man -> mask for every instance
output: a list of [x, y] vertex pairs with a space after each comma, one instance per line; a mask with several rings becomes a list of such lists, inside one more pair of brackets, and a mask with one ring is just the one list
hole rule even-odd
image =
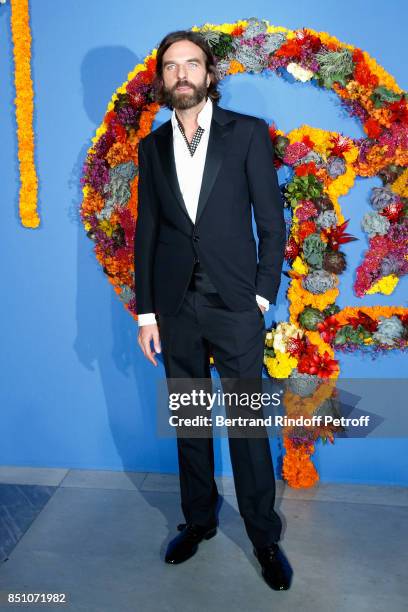
[[[261, 380], [265, 334], [264, 312], [276, 301], [284, 255], [285, 231], [282, 202], [273, 160], [274, 153], [265, 120], [223, 109], [218, 106], [217, 73], [210, 47], [198, 32], [178, 31], [165, 36], [158, 48], [155, 86], [157, 102], [172, 109], [172, 118], [139, 142], [138, 216], [135, 233], [135, 287], [139, 329], [138, 342], [145, 356], [156, 366], [155, 354], [162, 351], [167, 379], [210, 379], [209, 358], [211, 353], [221, 378]], [[229, 436], [229, 446], [239, 509], [267, 584], [278, 590], [290, 588], [284, 555], [277, 544], [282, 530], [281, 519], [274, 509], [275, 481], [268, 437], [254, 439]], [[200, 541], [216, 535], [218, 490], [214, 479], [213, 438], [177, 436], [182, 511], [187, 523], [179, 525], [180, 534], [169, 543], [165, 560], [169, 563], [181, 563], [196, 553]], [[253, 206], [259, 240], [258, 261], [252, 228], [251, 201]]]

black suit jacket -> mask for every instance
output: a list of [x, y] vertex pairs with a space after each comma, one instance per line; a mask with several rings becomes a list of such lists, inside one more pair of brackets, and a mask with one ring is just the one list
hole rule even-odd
[[[256, 293], [275, 303], [280, 282], [286, 236], [283, 209], [283, 202], [273, 161], [274, 155], [267, 124], [263, 119], [223, 109], [214, 103], [206, 158], [195, 224], [190, 219], [178, 184], [173, 147], [173, 137], [171, 119], [139, 141], [139, 154], [138, 213], [134, 239], [134, 257], [136, 313], [176, 314], [182, 302], [197, 256], [227, 307], [236, 312], [253, 308]], [[258, 238], [258, 262], [251, 215], [251, 201], [253, 205]]]

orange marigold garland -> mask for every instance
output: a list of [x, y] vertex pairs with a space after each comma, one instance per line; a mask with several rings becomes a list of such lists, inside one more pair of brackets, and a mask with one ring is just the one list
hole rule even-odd
[[284, 458], [282, 470], [282, 474], [284, 478], [292, 488], [306, 488], [314, 486], [318, 482], [319, 478], [317, 471], [311, 459], [311, 455], [314, 453], [315, 447], [313, 443], [301, 444], [297, 445], [287, 434], [284, 438], [284, 447], [286, 451]]
[[15, 82], [16, 96], [15, 100], [18, 147], [18, 154], [20, 173], [19, 211], [22, 224], [26, 227], [35, 228], [39, 226], [40, 220], [37, 210], [38, 182], [35, 166], [34, 155], [35, 146], [34, 142], [33, 121], [34, 98], [31, 74], [31, 34], [29, 22], [29, 0], [11, 0], [11, 24], [15, 70]]

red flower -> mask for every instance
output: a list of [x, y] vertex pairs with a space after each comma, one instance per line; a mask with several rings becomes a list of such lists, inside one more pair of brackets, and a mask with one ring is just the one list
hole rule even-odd
[[302, 200], [298, 209], [297, 207], [296, 214], [297, 218], [301, 221], [305, 221], [312, 217], [318, 216], [318, 211], [313, 201], [309, 200]]
[[126, 130], [118, 121], [116, 112], [113, 110], [107, 112], [104, 118], [104, 123], [109, 126], [109, 128], [113, 134], [115, 138], [115, 140], [122, 143], [126, 141], [128, 136]]
[[290, 338], [287, 345], [287, 349], [289, 353], [293, 356], [298, 357], [305, 351], [306, 347], [305, 340], [301, 338], [299, 334], [298, 335], [298, 336], [294, 338]]
[[377, 330], [379, 322], [373, 319], [368, 315], [363, 312], [364, 311], [359, 310], [356, 317], [348, 317], [348, 322], [355, 330], [360, 324], [366, 329], [371, 332], [375, 332]]
[[312, 221], [304, 221], [306, 222], [302, 223], [299, 229], [298, 236], [302, 243], [304, 239], [311, 234], [316, 232], [317, 228], [316, 223]]
[[373, 89], [378, 86], [379, 82], [378, 77], [371, 72], [368, 66], [365, 61], [363, 52], [359, 49], [355, 49], [353, 53], [353, 61], [355, 62], [354, 79], [359, 83], [364, 86], [368, 88]]
[[401, 99], [398, 101], [393, 102], [388, 105], [388, 109], [392, 110], [391, 118], [390, 118], [393, 123], [398, 121], [407, 125], [408, 123], [408, 103], [402, 96]]
[[275, 139], [277, 135], [276, 133], [277, 131], [277, 129], [274, 123], [273, 125], [269, 126], [269, 135], [271, 139], [271, 140], [274, 144]]
[[295, 174], [298, 176], [305, 176], [311, 174], [315, 174], [313, 175], [317, 176], [317, 168], [315, 162], [311, 161], [313, 162], [309, 162], [298, 165], [295, 169]]
[[302, 138], [302, 142], [308, 147], [311, 149], [313, 149], [315, 145], [314, 143], [308, 135], [304, 135]]
[[314, 55], [321, 49], [322, 45], [320, 38], [310, 33], [304, 28], [303, 28], [299, 34], [297, 34], [302, 41], [303, 41], [303, 45], [309, 47], [312, 51]]
[[328, 378], [338, 370], [338, 362], [332, 359], [327, 351], [322, 355], [315, 351], [312, 355], [306, 354], [302, 356], [297, 366], [298, 371], [302, 373], [312, 374], [317, 375], [322, 378]]
[[299, 58], [301, 55], [302, 47], [302, 43], [297, 39], [291, 39], [280, 47], [275, 53], [275, 56], [278, 57]]
[[285, 247], [285, 259], [288, 261], [295, 259], [299, 252], [299, 247], [294, 238], [291, 235], [288, 240]]
[[237, 26], [231, 31], [231, 35], [234, 36], [239, 36], [243, 34], [244, 30], [243, 26]]
[[351, 145], [349, 139], [341, 135], [335, 135], [330, 138], [330, 142], [332, 143], [331, 154], [335, 156], [343, 157], [344, 152], [348, 151]]
[[333, 315], [328, 317], [323, 321], [317, 324], [317, 329], [321, 335], [322, 339], [327, 343], [331, 343], [335, 336], [340, 326], [335, 316]]
[[402, 215], [404, 210], [404, 206], [401, 201], [397, 201], [390, 204], [383, 208], [380, 214], [386, 217], [389, 221], [394, 222], [399, 220]]
[[322, 230], [322, 234], [327, 238], [329, 246], [334, 250], [339, 250], [340, 245], [348, 242], [357, 240], [357, 238], [345, 232], [345, 228], [346, 229], [349, 222], [349, 219], [340, 225], [335, 227], [330, 228], [326, 228]]
[[378, 121], [374, 118], [370, 118], [364, 123], [364, 127], [366, 132], [370, 139], [377, 139], [380, 135], [382, 132], [382, 128]]
[[398, 315], [400, 319], [403, 324], [403, 325], [408, 326], [408, 313], [406, 314], [402, 314]]
[[155, 57], [151, 57], [147, 60], [146, 65], [147, 72], [151, 75], [152, 79], [155, 75], [156, 71], [156, 59]]
[[104, 119], [104, 123], [108, 126], [111, 122], [116, 120], [116, 114], [114, 110], [113, 110], [106, 112]]
[[286, 164], [292, 165], [306, 155], [309, 151], [308, 147], [304, 143], [299, 141], [288, 145], [286, 148], [285, 153], [283, 160]]

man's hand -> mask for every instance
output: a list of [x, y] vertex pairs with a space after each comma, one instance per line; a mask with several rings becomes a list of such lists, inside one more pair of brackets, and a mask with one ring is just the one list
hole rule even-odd
[[[146, 358], [150, 361], [156, 366], [158, 365], [154, 357], [155, 353], [161, 353], [161, 348], [158, 324], [148, 324], [148, 325], [144, 325], [139, 328], [138, 342]], [[153, 339], [154, 351], [151, 350], [151, 342]]]

